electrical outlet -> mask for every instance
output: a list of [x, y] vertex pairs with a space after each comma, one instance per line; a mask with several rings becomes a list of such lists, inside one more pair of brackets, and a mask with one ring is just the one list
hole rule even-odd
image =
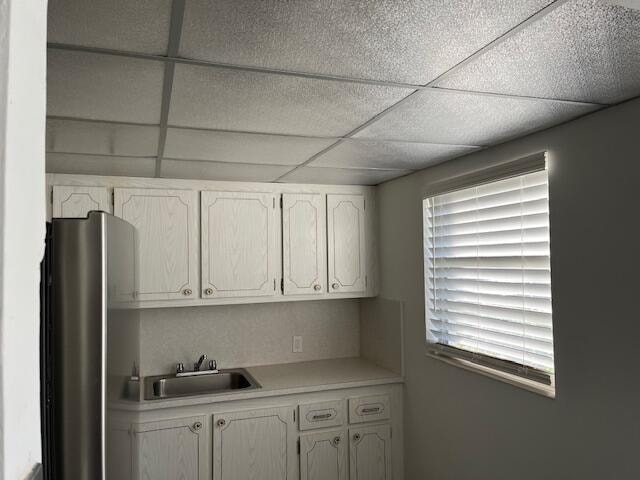
[[296, 353], [302, 353], [303, 351], [303, 343], [302, 336], [293, 336], [293, 352]]

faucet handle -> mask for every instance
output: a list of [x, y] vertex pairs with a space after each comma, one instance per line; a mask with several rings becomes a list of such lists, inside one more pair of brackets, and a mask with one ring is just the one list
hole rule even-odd
[[176, 368], [176, 373], [183, 373], [184, 371], [184, 365], [181, 361], [180, 363], [177, 363]]
[[217, 370], [217, 363], [215, 359], [211, 359], [209, 362], [209, 370]]

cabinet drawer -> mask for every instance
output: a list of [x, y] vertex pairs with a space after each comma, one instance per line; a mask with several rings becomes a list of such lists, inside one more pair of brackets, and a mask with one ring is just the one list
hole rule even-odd
[[344, 416], [343, 401], [339, 400], [331, 401], [307, 404], [299, 405], [299, 430], [305, 430], [329, 427], [339, 426], [344, 423]]
[[375, 421], [387, 419], [390, 417], [390, 412], [389, 397], [386, 395], [382, 395], [378, 396], [374, 396], [350, 398], [348, 402], [349, 406], [349, 423], [359, 423]]

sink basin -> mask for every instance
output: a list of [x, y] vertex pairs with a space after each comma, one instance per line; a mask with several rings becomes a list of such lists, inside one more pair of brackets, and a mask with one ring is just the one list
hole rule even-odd
[[220, 370], [219, 373], [193, 376], [187, 376], [177, 377], [174, 375], [167, 375], [151, 377], [147, 377], [145, 381], [145, 399], [149, 400], [154, 399], [162, 399], [187, 396], [223, 393], [227, 393], [232, 391], [245, 390], [260, 388], [259, 384], [243, 369], [230, 369], [228, 370]]

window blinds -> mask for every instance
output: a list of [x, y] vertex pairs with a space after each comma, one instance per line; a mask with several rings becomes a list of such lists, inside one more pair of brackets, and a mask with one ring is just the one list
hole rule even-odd
[[435, 196], [424, 200], [423, 211], [424, 219], [425, 291], [427, 339], [438, 353], [445, 353], [548, 384], [552, 383], [554, 370], [550, 273], [549, 226], [547, 171], [543, 170]]

